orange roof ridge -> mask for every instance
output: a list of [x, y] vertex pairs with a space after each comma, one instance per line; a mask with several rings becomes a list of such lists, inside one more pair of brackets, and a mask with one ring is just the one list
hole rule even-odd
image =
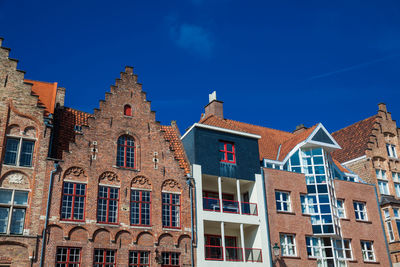
[[55, 105], [57, 90], [57, 82], [51, 83], [53, 82], [46, 82], [27, 79], [24, 79], [24, 82], [32, 84], [31, 91], [32, 94], [38, 96], [38, 105], [42, 104], [45, 108], [45, 114], [52, 113], [54, 113], [54, 109]]
[[294, 135], [294, 134], [290, 132], [277, 129], [269, 127], [261, 126], [256, 124], [252, 124], [244, 122], [242, 122], [234, 120], [228, 119], [224, 119], [226, 120], [239, 123], [248, 125], [249, 126], [253, 126], [258, 127], [263, 129], [267, 129], [277, 131], [288, 134]]
[[282, 143], [282, 144], [278, 160], [281, 161], [285, 158], [288, 153], [298, 144], [301, 142], [305, 141], [308, 138], [318, 125], [317, 123], [316, 125], [315, 125], [296, 135]]

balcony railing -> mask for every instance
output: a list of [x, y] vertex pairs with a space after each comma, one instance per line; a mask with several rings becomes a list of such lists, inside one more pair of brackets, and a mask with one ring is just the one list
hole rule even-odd
[[[257, 203], [243, 202], [241, 202], [240, 206], [238, 201], [231, 200], [227, 200], [223, 199], [222, 202], [222, 211], [226, 213], [232, 213], [237, 214], [241, 213], [247, 215], [253, 215], [257, 216], [258, 214]], [[217, 198], [203, 197], [203, 210], [210, 211], [221, 212], [221, 201]]]
[[227, 247], [225, 248], [226, 254], [225, 252], [226, 257], [226, 261], [243, 261], [243, 249], [239, 247]]
[[221, 246], [219, 246], [205, 245], [205, 259], [208, 260], [213, 260], [222, 261], [223, 259], [223, 247]]
[[248, 262], [262, 262], [262, 254], [261, 249], [247, 248], [245, 248], [245, 261]]
[[220, 200], [216, 198], [203, 197], [203, 209], [206, 210], [211, 211], [215, 211], [220, 212]]
[[258, 214], [257, 204], [253, 203], [246, 202], [242, 202], [241, 205], [242, 214], [251, 215], [253, 215], [257, 216]]

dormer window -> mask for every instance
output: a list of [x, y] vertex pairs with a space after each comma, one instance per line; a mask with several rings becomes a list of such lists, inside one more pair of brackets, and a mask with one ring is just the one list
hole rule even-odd
[[389, 157], [396, 158], [397, 158], [396, 147], [394, 145], [390, 144], [386, 144], [387, 152]]
[[132, 116], [132, 110], [131, 106], [127, 104], [127, 105], [124, 106], [124, 115], [127, 116]]
[[219, 148], [220, 160], [221, 162], [232, 163], [236, 163], [235, 150], [235, 148], [234, 143], [225, 141], [220, 141], [219, 144]]

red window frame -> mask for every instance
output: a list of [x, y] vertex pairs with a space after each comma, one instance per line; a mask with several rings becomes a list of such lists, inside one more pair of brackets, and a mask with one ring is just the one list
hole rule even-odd
[[[137, 157], [136, 150], [135, 142], [134, 138], [128, 135], [123, 135], [119, 137], [117, 143], [117, 158], [118, 156], [119, 148], [122, 147], [124, 152], [123, 157], [123, 165], [120, 165], [118, 161], [117, 159], [117, 166], [120, 167], [130, 169], [135, 169], [136, 167], [136, 155]], [[132, 148], [134, 157], [133, 160], [133, 167], [128, 167], [127, 164], [127, 150], [128, 148]], [[124, 144], [119, 144], [119, 139], [121, 138], [125, 138], [124, 140]], [[128, 139], [131, 140], [133, 140], [133, 146], [128, 145]]]
[[[119, 220], [119, 204], [120, 192], [120, 188], [112, 187], [108, 186], [100, 185], [98, 190], [100, 191], [100, 187], [104, 187], [107, 188], [107, 197], [100, 197], [98, 194], [98, 202], [100, 198], [101, 199], [105, 199], [107, 204], [106, 207], [107, 211], [106, 214], [106, 221], [100, 221], [98, 217], [99, 215], [99, 204], [97, 207], [97, 218], [96, 218], [98, 223], [111, 224], [118, 224]], [[108, 222], [109, 218], [110, 204], [110, 200], [116, 200], [117, 202], [117, 211], [116, 222]], [[110, 197], [110, 190], [111, 188], [118, 189], [118, 197], [117, 199], [113, 198]]]
[[[55, 261], [56, 267], [60, 265], [56, 265], [59, 264], [61, 264], [65, 266], [69, 266], [69, 264], [77, 264], [78, 267], [81, 266], [81, 259], [82, 249], [77, 247], [57, 247], [56, 252]], [[79, 262], [70, 262], [70, 255], [71, 249], [78, 249], [79, 251]], [[67, 249], [67, 254], [66, 261], [57, 261], [58, 250], [60, 249]]]
[[180, 266], [180, 255], [181, 257], [180, 253], [176, 252], [164, 252], [160, 253], [162, 254], [162, 259], [164, 259], [164, 255], [168, 253], [169, 263], [172, 263], [172, 254], [174, 253], [178, 255], [178, 265], [166, 264], [161, 264], [161, 267], [176, 267]]
[[[130, 262], [131, 257], [131, 253], [135, 253], [134, 252], [138, 253], [138, 263], [131, 263], [129, 262], [129, 266], [138, 267], [146, 266], [150, 266], [150, 252], [148, 251], [129, 251], [129, 260]], [[149, 263], [141, 263], [142, 253], [147, 253], [147, 262]]]
[[[94, 251], [99, 250], [103, 252], [102, 254], [103, 254], [102, 258], [102, 262], [96, 262], [95, 259], [95, 251], [94, 253], [93, 265], [96, 267], [115, 267], [116, 265], [116, 258], [117, 252], [116, 250], [108, 249], [94, 249], [96, 250]], [[113, 251], [114, 253], [113, 259], [114, 257], [114, 262], [110, 263], [111, 262], [106, 262], [107, 258], [107, 252], [109, 251]]]
[[130, 105], [126, 104], [124, 107], [124, 115], [127, 116], [132, 116], [132, 109]]
[[[161, 215], [163, 215], [163, 211], [164, 205], [168, 205], [169, 209], [169, 225], [164, 225], [162, 220], [162, 227], [165, 228], [169, 228], [180, 229], [181, 227], [181, 194], [169, 193], [162, 192], [162, 197], [164, 193], [170, 195], [170, 199], [169, 197], [170, 203], [162, 203], [162, 209]], [[179, 208], [179, 226], [172, 226], [172, 206], [178, 206]], [[172, 204], [172, 195], [177, 195], [179, 198], [179, 204]], [[162, 198], [162, 202], [163, 202], [163, 196]]]
[[[234, 143], [225, 141], [219, 141], [221, 145], [222, 143], [223, 145], [223, 149], [219, 149], [219, 153], [220, 152], [224, 153], [224, 159], [220, 159], [221, 162], [232, 163], [236, 163], [235, 147]], [[228, 144], [232, 145], [232, 151], [229, 151], [227, 147], [227, 143]], [[233, 155], [233, 159], [231, 160], [228, 159], [228, 154], [232, 154]]]
[[[132, 201], [132, 199], [130, 199], [130, 204], [131, 202], [130, 208], [131, 206], [130, 216], [132, 216], [132, 203], [139, 203], [139, 220], [141, 223], [142, 219], [142, 204], [144, 203], [148, 203], [149, 205], [149, 224], [132, 224], [131, 222], [131, 225], [138, 226], [150, 226], [151, 224], [151, 206], [152, 196], [151, 191], [147, 191], [145, 192], [149, 192], [150, 201], [143, 201], [142, 194], [145, 190], [133, 189], [131, 189], [131, 193], [132, 195], [132, 191], [139, 191], [140, 193], [140, 200], [138, 201]], [[131, 219], [130, 221], [132, 221]]]
[[[82, 183], [66, 182], [64, 180], [62, 188], [61, 204], [60, 207], [60, 220], [65, 221], [79, 221], [77, 222], [85, 221], [86, 202], [87, 184], [83, 184], [85, 185], [85, 195], [77, 195], [76, 192], [76, 185]], [[70, 218], [61, 218], [62, 217], [63, 199], [64, 195], [68, 196], [72, 196], [71, 216]], [[83, 214], [83, 218], [81, 219], [74, 219], [74, 215], [75, 211], [74, 207], [75, 205], [75, 198], [77, 197], [83, 197], [84, 199]], [[65, 183], [68, 183], [73, 184], [73, 194], [68, 194], [64, 193], [64, 189]]]

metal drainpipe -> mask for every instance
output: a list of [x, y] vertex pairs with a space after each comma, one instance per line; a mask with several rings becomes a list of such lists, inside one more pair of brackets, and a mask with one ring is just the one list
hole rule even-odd
[[44, 265], [44, 258], [45, 254], [44, 253], [45, 249], [46, 237], [47, 228], [48, 224], [48, 220], [50, 208], [51, 199], [53, 183], [54, 176], [57, 171], [59, 166], [58, 162], [55, 162], [54, 165], [54, 170], [51, 171], [49, 186], [48, 193], [47, 204], [46, 211], [45, 224], [42, 235], [42, 245], [41, 250], [40, 267], [43, 267]]
[[194, 250], [193, 243], [194, 237], [193, 239], [194, 232], [193, 217], [194, 219], [193, 208], [193, 195], [192, 191], [194, 187], [193, 185], [192, 187], [192, 180], [194, 185], [193, 177], [188, 176], [187, 183], [189, 187], [189, 193], [191, 204], [191, 266], [194, 267]]

